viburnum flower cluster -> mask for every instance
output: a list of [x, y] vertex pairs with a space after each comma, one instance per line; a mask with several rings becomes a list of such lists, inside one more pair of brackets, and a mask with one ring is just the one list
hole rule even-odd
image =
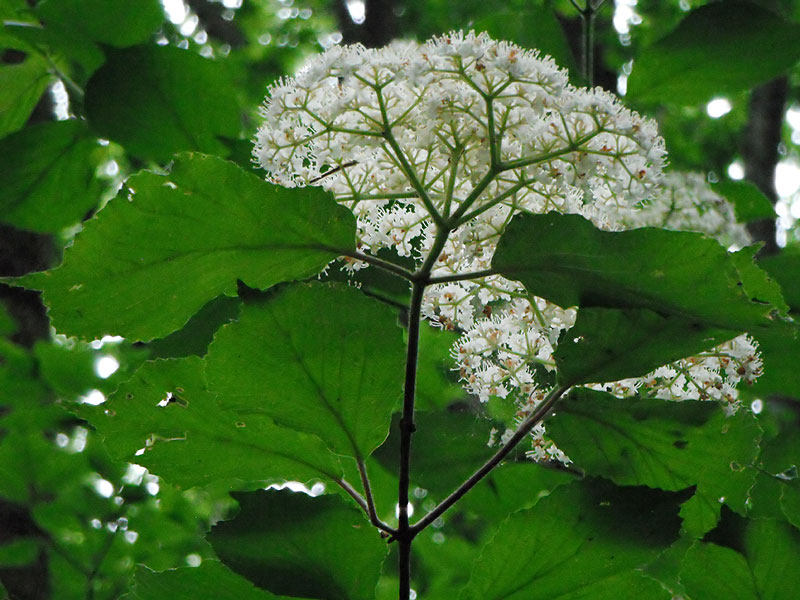
[[[273, 182], [286, 186], [320, 185], [357, 216], [359, 251], [370, 256], [385, 248], [429, 266], [432, 276], [455, 279], [427, 287], [421, 312], [434, 325], [464, 332], [452, 351], [467, 390], [485, 400], [495, 395], [517, 403], [520, 419], [537, 406], [547, 392], [558, 336], [574, 323], [576, 311], [530, 296], [518, 282], [487, 274], [499, 237], [515, 214], [554, 212], [580, 214], [601, 228], [615, 230], [651, 224], [731, 236], [727, 243], [741, 243], [744, 238], [734, 225], [729, 207], [694, 176], [662, 175], [666, 150], [654, 122], [627, 109], [608, 92], [573, 87], [551, 58], [481, 34], [455, 32], [422, 44], [407, 41], [376, 50], [356, 46], [334, 47], [309, 62], [295, 77], [270, 86], [253, 154]], [[646, 378], [613, 384], [614, 394], [628, 395], [646, 388], [657, 397], [736, 400], [735, 383], [758, 374], [759, 364], [752, 343], [739, 338], [713, 352], [660, 369]], [[534, 457], [567, 460], [545, 437], [542, 426], [534, 430]], [[368, 266], [366, 262], [346, 257], [344, 267], [353, 272]]]

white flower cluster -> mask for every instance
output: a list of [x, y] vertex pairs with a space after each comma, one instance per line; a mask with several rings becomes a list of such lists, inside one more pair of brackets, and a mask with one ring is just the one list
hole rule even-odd
[[[432, 253], [432, 277], [456, 277], [488, 269], [500, 235], [516, 213], [578, 213], [602, 228], [615, 230], [644, 225], [697, 229], [716, 235], [732, 229], [728, 208], [694, 178], [667, 177], [668, 187], [659, 188], [666, 151], [654, 123], [625, 108], [609, 92], [575, 88], [550, 58], [480, 34], [456, 32], [421, 44], [403, 41], [375, 51], [358, 46], [334, 47], [312, 60], [294, 78], [282, 80], [269, 89], [254, 153], [273, 181], [284, 186], [321, 185], [357, 216], [359, 250], [371, 255], [386, 247], [421, 264]], [[437, 326], [465, 331], [452, 351], [467, 390], [484, 400], [495, 395], [516, 403], [521, 419], [543, 401], [554, 367], [553, 352], [560, 333], [574, 324], [576, 312], [528, 295], [519, 283], [494, 275], [428, 286], [423, 301], [422, 314]], [[647, 378], [612, 385], [618, 395], [629, 395], [643, 386], [668, 390], [671, 398], [736, 398], [730, 368], [739, 375], [740, 362], [751, 377], [758, 372], [754, 351], [743, 352], [735, 340], [731, 349], [668, 366]], [[534, 458], [568, 460], [537, 428], [533, 436]], [[344, 266], [353, 272], [367, 265], [349, 257]], [[449, 233], [442, 245], [441, 231]]]
[[732, 204], [713, 191], [701, 173], [685, 173], [674, 171], [666, 174], [651, 198], [644, 202], [641, 210], [633, 210], [628, 216], [626, 225], [632, 227], [650, 226], [676, 230], [701, 232], [717, 240], [726, 247], [742, 248], [752, 242], [744, 225], [737, 223]]

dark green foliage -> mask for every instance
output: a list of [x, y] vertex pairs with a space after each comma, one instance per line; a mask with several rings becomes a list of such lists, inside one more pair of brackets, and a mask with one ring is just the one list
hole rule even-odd
[[175, 152], [190, 150], [225, 155], [227, 150], [220, 138], [237, 138], [241, 129], [240, 116], [230, 77], [222, 64], [176, 48], [145, 45], [109, 53], [106, 63], [95, 73], [87, 84], [85, 103], [89, 123], [98, 134], [123, 144], [133, 155], [166, 163]]
[[643, 102], [659, 102], [690, 105], [708, 101], [715, 95], [725, 95], [749, 89], [784, 72], [800, 58], [800, 25], [785, 21], [774, 13], [752, 2], [729, 1], [725, 2], [714, 2], [695, 10], [684, 18], [674, 31], [642, 52], [638, 58], [629, 82], [629, 96]]
[[386, 545], [358, 511], [335, 496], [312, 497], [286, 491], [261, 491], [234, 495], [241, 509], [233, 520], [220, 523], [212, 529], [209, 539], [216, 553], [227, 566], [251, 580], [258, 586], [278, 594], [309, 598], [325, 598], [329, 600], [369, 600], [373, 598], [378, 577], [386, 552]]

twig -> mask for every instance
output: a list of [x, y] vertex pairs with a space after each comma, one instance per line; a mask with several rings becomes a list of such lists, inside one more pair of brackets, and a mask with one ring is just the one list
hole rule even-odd
[[433, 522], [453, 505], [502, 461], [521, 440], [525, 438], [534, 427], [549, 414], [555, 404], [570, 387], [564, 386], [553, 390], [545, 399], [541, 406], [530, 416], [525, 420], [511, 438], [481, 467], [460, 486], [419, 521], [411, 527], [412, 535], [416, 535]]

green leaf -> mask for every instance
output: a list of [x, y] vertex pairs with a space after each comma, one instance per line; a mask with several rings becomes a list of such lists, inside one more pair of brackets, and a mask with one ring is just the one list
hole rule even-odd
[[758, 261], [758, 265], [769, 274], [769, 276], [780, 284], [786, 301], [793, 311], [800, 313], [800, 249], [791, 247], [784, 250], [779, 254], [762, 258]]
[[729, 255], [736, 266], [743, 288], [748, 297], [764, 304], [770, 304], [782, 315], [787, 315], [789, 307], [783, 297], [781, 286], [769, 276], [767, 272], [757, 267], [754, 261], [756, 254], [762, 244], [756, 244], [742, 249]]
[[35, 561], [40, 552], [41, 542], [35, 539], [27, 538], [15, 538], [13, 541], [0, 545], [0, 564], [3, 567], [24, 566]]
[[275, 600], [280, 597], [255, 587], [246, 579], [232, 572], [218, 561], [206, 560], [198, 567], [186, 567], [160, 572], [155, 572], [143, 566], [139, 566], [136, 573], [134, 586], [131, 592], [123, 598], [127, 600], [162, 600], [166, 598], [173, 600], [196, 600], [200, 598], [212, 598], [216, 600]]
[[5, 65], [0, 68], [0, 138], [18, 130], [24, 126], [43, 93], [50, 84], [53, 79], [44, 60], [36, 56], [30, 56], [20, 64]]
[[563, 307], [647, 308], [666, 316], [672, 315], [713, 327], [738, 331], [767, 324], [768, 306], [753, 301], [740, 289], [738, 272], [727, 252], [716, 242], [700, 234], [648, 228], [619, 232], [602, 232], [581, 216], [551, 213], [543, 215], [522, 215], [513, 220], [500, 240], [492, 264], [494, 269], [506, 277], [520, 280], [531, 294], [545, 298]]
[[681, 573], [681, 579], [690, 597], [699, 600], [791, 600], [797, 597], [797, 591], [800, 586], [800, 572], [797, 568], [797, 561], [800, 554], [800, 532], [789, 525], [778, 521], [758, 519], [747, 521], [742, 542], [742, 552], [710, 543], [698, 543], [686, 554]]
[[138, 156], [164, 162], [177, 152], [184, 150], [196, 150], [213, 154], [225, 154], [227, 150], [218, 138], [237, 138], [240, 131], [240, 117], [233, 85], [223, 63], [201, 57], [195, 53], [168, 46], [147, 45], [109, 53], [107, 62], [92, 77], [86, 87], [85, 107], [90, 124], [102, 136], [116, 141]]
[[252, 287], [267, 288], [281, 281], [307, 278], [319, 272], [330, 260], [354, 246], [355, 220], [349, 210], [339, 205], [320, 188], [286, 189], [268, 184], [233, 164], [214, 157], [190, 154], [179, 157], [168, 176], [144, 171], [128, 179], [129, 196], [119, 195], [87, 223], [59, 269], [22, 279], [23, 284], [43, 291], [54, 327], [60, 332], [91, 339], [114, 333], [135, 341], [161, 337], [181, 328], [194, 313], [219, 294], [235, 295], [237, 277]]
[[607, 382], [644, 375], [657, 367], [716, 346], [736, 336], [736, 331], [710, 329], [675, 316], [665, 317], [646, 309], [628, 309], [581, 308], [574, 327], [562, 333], [554, 356], [558, 370], [559, 381], [564, 385]]
[[530, 600], [591, 598], [595, 600], [616, 600], [620, 598], [669, 599], [670, 595], [655, 581], [647, 577], [639, 570], [665, 549], [676, 536], [679, 521], [671, 498], [647, 489], [619, 489], [598, 480], [559, 487], [532, 508], [513, 513], [500, 527], [473, 565], [471, 581], [458, 598], [462, 600]]
[[42, 232], [55, 232], [79, 222], [98, 201], [98, 185], [94, 176], [95, 166], [92, 160], [92, 153], [98, 147], [96, 140], [90, 137], [83, 122], [75, 120], [39, 124], [27, 128], [0, 140], [0, 154], [5, 158], [0, 164], [0, 220], [19, 228]]
[[281, 425], [318, 435], [337, 453], [366, 458], [386, 438], [392, 411], [399, 401], [402, 393], [405, 352], [401, 330], [392, 309], [350, 287], [300, 284], [283, 290], [275, 297], [262, 304], [245, 305], [237, 322], [221, 328], [209, 349], [206, 371], [210, 389], [219, 394], [221, 407], [242, 414], [267, 415]]
[[762, 331], [755, 332], [754, 336], [758, 342], [761, 356], [764, 364], [763, 373], [756, 381], [751, 390], [752, 394], [757, 394], [763, 397], [773, 394], [800, 398], [800, 369], [798, 369], [797, 358], [800, 354], [800, 327], [794, 324], [777, 322], [774, 326]]
[[197, 356], [180, 359], [146, 363], [103, 404], [96, 407], [84, 406], [79, 415], [90, 421], [105, 439], [106, 446], [113, 457], [137, 462], [170, 482], [183, 487], [204, 486], [216, 483], [235, 489], [255, 489], [276, 481], [291, 480], [307, 481], [341, 477], [341, 469], [336, 459], [316, 437], [278, 427], [269, 418], [255, 414], [244, 416], [220, 409], [213, 394], [206, 389], [202, 376], [203, 362]]
[[[431, 492], [435, 497], [442, 498], [464, 481], [495, 452], [487, 445], [491, 423], [468, 411], [443, 411], [421, 412], [415, 416], [416, 431], [414, 435], [412, 483]], [[399, 417], [394, 419], [388, 440], [376, 453], [377, 460], [389, 470], [397, 472], [399, 468], [400, 438]]]
[[685, 17], [674, 31], [642, 52], [638, 57], [628, 84], [628, 96], [644, 102], [692, 105], [710, 100], [712, 96], [731, 94], [746, 90], [788, 71], [800, 57], [800, 25], [785, 21], [774, 13], [751, 3], [729, 1], [708, 4], [695, 10]]
[[492, 6], [489, 10], [490, 15], [479, 18], [474, 24], [475, 31], [487, 31], [494, 39], [511, 41], [525, 48], [536, 48], [542, 54], [551, 56], [559, 66], [572, 68], [574, 64], [573, 56], [555, 12], [550, 5], [538, 6], [528, 1], [524, 8], [516, 7], [504, 9]]
[[641, 485], [668, 490], [679, 490], [697, 485], [696, 493], [700, 498], [684, 508], [683, 516], [694, 518], [688, 527], [695, 530], [719, 517], [720, 501], [743, 514], [748, 490], [753, 484], [755, 471], [749, 468], [757, 457], [761, 432], [751, 413], [743, 410], [731, 417], [726, 417], [717, 404], [694, 401], [675, 403], [641, 397], [620, 399], [605, 393], [584, 389], [575, 389], [560, 402], [556, 415], [548, 421], [548, 433], [560, 448], [587, 474], [605, 477], [621, 485]]
[[328, 600], [372, 600], [383, 561], [388, 549], [385, 543], [358, 511], [337, 496], [329, 495], [313, 498], [304, 494], [285, 491], [260, 491], [247, 494], [233, 494], [242, 509], [234, 519], [215, 525], [208, 537], [216, 553], [228, 567], [249, 579], [257, 585], [274, 593], [296, 597], [321, 598]]
[[164, 20], [164, 12], [158, 0], [46, 0], [37, 5], [36, 12], [47, 28], [69, 31], [97, 42], [116, 47], [124, 47], [147, 41]]
[[148, 344], [152, 358], [174, 358], [192, 355], [201, 356], [205, 355], [216, 331], [223, 325], [235, 320], [238, 316], [242, 301], [238, 298], [224, 296], [220, 296], [208, 302], [199, 312], [192, 316], [184, 327], [164, 338], [154, 340]]
[[733, 204], [737, 222], [744, 223], [765, 219], [774, 219], [776, 215], [774, 207], [768, 198], [752, 183], [748, 181], [723, 181], [713, 184], [714, 191], [723, 196]]

